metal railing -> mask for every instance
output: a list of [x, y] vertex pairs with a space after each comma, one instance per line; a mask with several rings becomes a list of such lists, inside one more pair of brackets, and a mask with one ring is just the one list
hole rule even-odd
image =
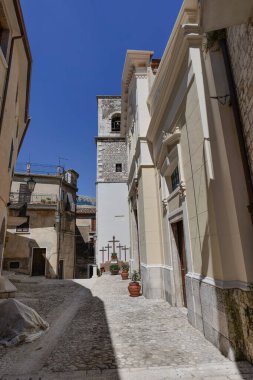
[[13, 204], [23, 203], [32, 204], [43, 204], [48, 205], [53, 204], [53, 205], [57, 203], [58, 199], [57, 195], [55, 194], [34, 193], [32, 193], [10, 192], [10, 203]]

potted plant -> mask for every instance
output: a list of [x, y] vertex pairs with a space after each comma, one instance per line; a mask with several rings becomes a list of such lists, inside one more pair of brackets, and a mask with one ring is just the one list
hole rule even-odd
[[132, 275], [131, 280], [133, 280], [129, 283], [128, 288], [129, 292], [131, 297], [136, 297], [140, 296], [141, 285], [139, 284], [140, 278], [140, 274], [135, 270]]
[[117, 253], [112, 253], [111, 256], [111, 260], [113, 261], [117, 261]]
[[110, 267], [110, 271], [112, 275], [117, 275], [119, 272], [120, 268], [118, 264], [111, 264]]
[[127, 264], [123, 264], [121, 268], [121, 274], [122, 280], [126, 280], [128, 279], [129, 265]]

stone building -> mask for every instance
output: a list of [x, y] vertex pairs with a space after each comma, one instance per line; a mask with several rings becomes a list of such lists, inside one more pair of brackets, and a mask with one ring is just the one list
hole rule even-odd
[[[96, 137], [97, 151], [97, 169], [96, 192], [97, 207], [96, 212], [97, 229], [96, 252], [96, 261], [99, 266], [102, 262], [103, 254], [101, 251], [114, 236], [123, 245], [129, 246], [129, 229], [127, 191], [127, 155], [125, 138], [122, 133], [121, 122], [121, 100], [120, 96], [97, 96], [98, 110], [98, 137]], [[111, 247], [110, 253], [113, 252]]]
[[[243, 148], [239, 121], [244, 128], [244, 139], [249, 142], [252, 130], [249, 123], [252, 118], [251, 75], [253, 62], [250, 58], [253, 43], [249, 39], [251, 29], [250, 20], [252, 16], [253, 2], [194, 0], [185, 0], [181, 9], [158, 68], [158, 63], [152, 60], [152, 51], [128, 51], [122, 77], [122, 129], [126, 135], [128, 156], [128, 182], [130, 217], [131, 255], [132, 266], [141, 270], [143, 294], [149, 298], [164, 298], [173, 305], [187, 308], [188, 320], [229, 358], [253, 360], [251, 321], [253, 306], [251, 285], [253, 281], [253, 241], [251, 208], [252, 202], [247, 165], [250, 161], [251, 147], [249, 143]], [[240, 59], [235, 47], [238, 43], [238, 33], [243, 37]], [[232, 88], [231, 71], [234, 76], [236, 92]]]
[[14, 287], [5, 279], [1, 276], [2, 262], [5, 242], [5, 238], [7, 222], [7, 205], [9, 201], [9, 193], [16, 159], [29, 125], [29, 100], [30, 88], [31, 66], [32, 60], [21, 8], [19, 0], [0, 0], [0, 29], [1, 33], [0, 44], [0, 97], [1, 101], [0, 108], [0, 297], [9, 296]]
[[[76, 220], [75, 216], [77, 184], [78, 174], [73, 170], [67, 170], [66, 172], [55, 175], [50, 175], [26, 173], [15, 173], [12, 184], [10, 196], [10, 201], [5, 251], [4, 254], [4, 269], [31, 275], [31, 276], [44, 275], [49, 278], [61, 278], [70, 279], [74, 277], [75, 257], [75, 232]], [[28, 183], [29, 179], [35, 182], [34, 190], [29, 190]]]

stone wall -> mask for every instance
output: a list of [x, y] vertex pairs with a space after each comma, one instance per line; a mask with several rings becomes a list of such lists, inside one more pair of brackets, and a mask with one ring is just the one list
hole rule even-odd
[[242, 119], [244, 131], [245, 142], [247, 150], [250, 166], [252, 178], [253, 180], [253, 26], [250, 24], [244, 24], [227, 28], [227, 42], [230, 55], [233, 72]]
[[187, 276], [186, 281], [188, 316], [190, 323], [204, 334], [204, 336], [216, 346], [226, 356], [233, 360], [246, 360], [253, 362], [253, 332], [252, 328], [253, 322], [253, 292], [250, 290], [235, 289], [237, 288], [223, 289], [210, 284], [204, 279], [198, 279]]
[[[97, 159], [98, 163], [97, 170], [97, 182], [120, 182], [127, 181], [127, 149], [125, 141], [122, 139], [118, 141], [115, 139], [111, 140], [106, 140], [98, 141], [97, 146]], [[116, 164], [118, 163], [122, 164], [122, 172], [116, 172]]]
[[113, 133], [111, 130], [111, 119], [113, 115], [122, 113], [121, 112], [121, 97], [117, 96], [113, 97], [114, 96], [101, 96], [103, 97], [98, 97], [98, 136], [117, 136], [120, 134], [118, 133]]

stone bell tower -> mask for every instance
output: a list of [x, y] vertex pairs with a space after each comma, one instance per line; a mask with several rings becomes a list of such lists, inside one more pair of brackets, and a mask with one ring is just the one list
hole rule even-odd
[[103, 252], [103, 248], [107, 246], [109, 241], [115, 236], [120, 245], [129, 247], [129, 220], [127, 178], [128, 171], [127, 164], [127, 152], [125, 140], [121, 130], [121, 96], [97, 96], [98, 112], [98, 136], [96, 137], [97, 153], [97, 168], [96, 191], [97, 217], [97, 227], [96, 260], [99, 267], [103, 261], [108, 261], [108, 254], [112, 254], [112, 247]]

